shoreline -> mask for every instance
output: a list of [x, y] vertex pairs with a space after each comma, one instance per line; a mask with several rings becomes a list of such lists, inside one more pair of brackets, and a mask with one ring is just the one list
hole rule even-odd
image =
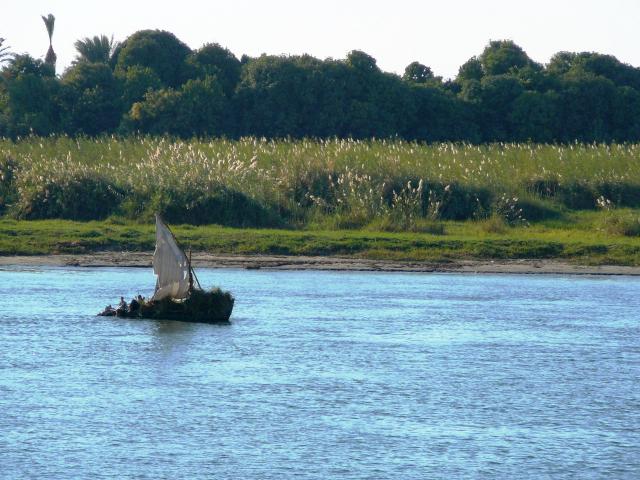
[[[621, 275], [640, 276], [640, 267], [609, 265], [594, 266], [578, 265], [551, 259], [492, 260], [459, 260], [446, 263], [411, 261], [379, 260], [347, 257], [329, 256], [243, 255], [220, 255], [199, 252], [193, 254], [192, 262], [198, 268], [237, 268], [251, 270], [263, 269], [272, 270], [312, 270], [380, 272], [436, 273], [499, 274], [594, 275]], [[19, 266], [43, 266], [62, 267], [66, 266], [96, 268], [115, 267], [129, 267], [150, 268], [153, 252], [97, 252], [86, 254], [33, 255], [25, 256], [0, 256], [0, 267]]]

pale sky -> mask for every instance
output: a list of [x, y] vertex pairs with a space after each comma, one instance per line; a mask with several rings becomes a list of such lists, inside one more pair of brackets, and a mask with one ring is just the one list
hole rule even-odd
[[72, 61], [75, 55], [73, 44], [79, 38], [103, 34], [122, 40], [139, 29], [167, 29], [194, 49], [208, 42], [217, 42], [237, 55], [284, 54], [308, 53], [319, 58], [344, 58], [349, 50], [360, 49], [373, 56], [383, 70], [401, 73], [411, 61], [418, 61], [431, 67], [435, 74], [448, 78], [456, 76], [459, 66], [472, 56], [480, 53], [489, 40], [512, 39], [536, 61], [546, 63], [556, 51], [594, 51], [614, 55], [623, 62], [640, 67], [640, 0], [539, 0], [535, 1], [497, 0], [447, 0], [425, 1], [401, 0], [326, 0], [214, 1], [110, 0], [104, 1], [75, 0], [11, 0], [4, 4], [0, 16], [0, 35], [13, 52], [27, 53], [43, 59], [48, 47], [47, 35], [41, 16], [52, 12], [56, 18], [53, 46], [58, 56], [58, 74]]

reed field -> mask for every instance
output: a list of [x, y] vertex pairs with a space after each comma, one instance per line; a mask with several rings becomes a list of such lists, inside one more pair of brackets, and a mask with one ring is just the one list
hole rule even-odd
[[[238, 140], [186, 141], [147, 137], [78, 139], [63, 136], [47, 138], [31, 137], [15, 142], [0, 139], [0, 210], [6, 221], [53, 219], [85, 221], [110, 219], [113, 224], [148, 225], [157, 211], [171, 224], [202, 225], [314, 232], [350, 231], [427, 234], [448, 239], [478, 237], [532, 239], [550, 230], [602, 243], [611, 238], [624, 238], [634, 246], [640, 233], [640, 144], [572, 144], [568, 145], [510, 144], [473, 145], [461, 144], [420, 144], [401, 141], [309, 140], [294, 141], [247, 138]], [[538, 238], [543, 243], [552, 239]]]
[[16, 143], [0, 141], [1, 208], [9, 215], [22, 219], [63, 218], [78, 220], [102, 219], [114, 214], [145, 222], [153, 218], [153, 212], [161, 212], [172, 222], [181, 223], [302, 228], [321, 223], [324, 227], [357, 228], [395, 223], [399, 230], [415, 228], [420, 220], [455, 220], [482, 219], [497, 213], [512, 223], [520, 218], [513, 212], [521, 210], [521, 219], [529, 222], [560, 215], [563, 209], [578, 210], [605, 207], [640, 207], [640, 145], [573, 145], [497, 144], [482, 146], [458, 144], [425, 145], [398, 141], [272, 141], [253, 139], [184, 142], [150, 138], [128, 138], [74, 139], [66, 137], [24, 139]]

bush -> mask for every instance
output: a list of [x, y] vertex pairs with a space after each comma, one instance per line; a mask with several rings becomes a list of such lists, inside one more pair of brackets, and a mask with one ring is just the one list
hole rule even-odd
[[619, 235], [631, 237], [635, 237], [640, 236], [640, 217], [639, 215], [626, 212], [610, 211], [605, 217], [602, 224], [602, 228], [606, 233], [614, 235]]
[[16, 168], [16, 162], [11, 158], [8, 157], [0, 161], [0, 215], [3, 214], [6, 209], [15, 198], [17, 194], [14, 182], [14, 172]]
[[456, 183], [454, 182], [449, 184], [449, 189], [447, 193], [446, 188], [439, 183], [429, 188], [436, 191], [436, 195], [440, 195], [443, 200], [441, 211], [441, 219], [452, 220], [465, 220], [479, 217], [489, 210], [492, 198], [491, 194], [487, 189]]
[[528, 221], [535, 222], [545, 220], [556, 219], [561, 217], [561, 212], [554, 206], [549, 204], [550, 202], [536, 199], [526, 198], [519, 198], [517, 201], [517, 206], [521, 211], [521, 216]]
[[527, 220], [523, 215], [523, 209], [519, 206], [519, 197], [512, 197], [504, 194], [497, 198], [493, 205], [493, 209], [494, 215], [502, 218], [507, 225], [511, 226], [528, 226]]
[[525, 190], [541, 198], [546, 198], [555, 197], [559, 190], [560, 186], [558, 180], [550, 178], [535, 178], [525, 182], [524, 185]]
[[640, 207], [640, 186], [624, 182], [604, 182], [593, 184], [582, 181], [574, 181], [562, 184], [555, 179], [537, 178], [524, 183], [525, 190], [530, 193], [540, 198], [547, 198], [554, 199], [571, 209], [583, 210], [588, 209], [593, 209], [597, 207], [597, 199], [601, 196], [612, 201], [613, 205], [628, 207]]
[[592, 186], [583, 181], [575, 181], [569, 183], [563, 184], [559, 186], [556, 196], [557, 199], [568, 208], [577, 210], [596, 209], [596, 200], [598, 196]]
[[335, 172], [318, 169], [310, 169], [300, 175], [295, 176], [293, 185], [291, 185], [290, 190], [294, 201], [302, 207], [309, 207], [313, 205], [322, 205], [325, 209], [335, 207], [336, 201], [336, 196], [335, 187], [338, 177]]
[[595, 193], [596, 197], [601, 196], [613, 202], [616, 206], [627, 207], [640, 207], [640, 186], [622, 182], [605, 182], [598, 184], [595, 188]]
[[573, 181], [566, 183], [560, 183], [556, 178], [535, 178], [530, 180], [525, 181], [523, 186], [526, 192], [542, 199], [552, 199], [562, 204], [570, 209], [594, 209], [596, 206], [596, 192], [589, 183], [581, 181]]
[[15, 207], [15, 213], [18, 218], [25, 219], [43, 219], [58, 218], [83, 221], [103, 219], [116, 211], [123, 197], [123, 192], [105, 179], [100, 177], [94, 177], [74, 176], [67, 179], [50, 180], [43, 185], [39, 185], [34, 188], [22, 190], [21, 194]]
[[[492, 194], [486, 189], [453, 182], [446, 184], [439, 182], [424, 181], [422, 200], [422, 216], [436, 217], [441, 220], [464, 220], [483, 217], [490, 209]], [[404, 190], [406, 185], [410, 183], [415, 186], [419, 184], [420, 179], [414, 177], [410, 178], [404, 177], [385, 181], [382, 196], [387, 205], [391, 205], [394, 198], [394, 191], [396, 195]]]
[[160, 213], [166, 221], [177, 224], [184, 223], [195, 225], [214, 224], [237, 227], [274, 227], [283, 226], [284, 222], [276, 210], [264, 205], [240, 192], [222, 186], [214, 191], [205, 192], [172, 190], [168, 191], [155, 192], [148, 196], [134, 194], [123, 203], [122, 212], [126, 217], [148, 220], [152, 219], [155, 213]]
[[480, 222], [480, 229], [486, 233], [499, 234], [504, 234], [507, 230], [507, 224], [505, 221], [504, 217], [497, 214], [494, 214], [486, 219]]

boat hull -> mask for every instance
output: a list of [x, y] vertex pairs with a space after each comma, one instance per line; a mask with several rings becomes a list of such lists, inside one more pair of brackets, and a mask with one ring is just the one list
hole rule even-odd
[[228, 323], [233, 309], [234, 297], [228, 292], [224, 292], [219, 289], [215, 289], [210, 291], [194, 290], [186, 300], [176, 301], [169, 298], [140, 304], [118, 309], [106, 310], [98, 315], [107, 316], [115, 316], [125, 318], [168, 320], [198, 323]]

